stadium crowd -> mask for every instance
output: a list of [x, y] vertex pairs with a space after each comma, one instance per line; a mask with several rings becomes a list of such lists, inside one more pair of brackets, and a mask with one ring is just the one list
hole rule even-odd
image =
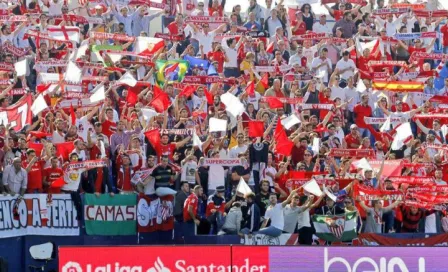
[[[255, 0], [250, 0], [247, 11], [235, 4], [230, 14], [225, 14], [226, 1], [167, 0], [162, 3], [140, 0], [69, 1], [59, 0], [1, 2], [0, 129], [1, 190], [4, 194], [47, 193], [69, 193], [81, 213], [79, 194], [83, 193], [108, 194], [156, 193], [167, 189], [176, 190], [174, 214], [177, 221], [197, 225], [198, 234], [265, 234], [270, 236], [298, 232], [302, 244], [310, 244], [313, 231], [310, 214], [335, 215], [358, 212], [358, 232], [448, 232], [448, 220], [445, 210], [448, 172], [447, 163], [448, 83], [446, 62], [448, 54], [448, 11], [437, 9], [436, 2], [419, 3], [349, 0], [345, 2], [322, 0], [330, 15], [314, 13], [309, 3], [293, 9], [269, 0], [262, 6]], [[157, 19], [161, 21], [162, 31], [149, 36]], [[325, 192], [315, 196], [309, 187], [316, 184]]]

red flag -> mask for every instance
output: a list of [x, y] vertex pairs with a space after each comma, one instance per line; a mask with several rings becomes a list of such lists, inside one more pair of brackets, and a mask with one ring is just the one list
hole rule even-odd
[[50, 88], [51, 84], [40, 84], [36, 86], [36, 91], [37, 89], [38, 93], [42, 93]]
[[64, 143], [59, 143], [55, 144], [56, 150], [56, 155], [62, 157], [62, 158], [64, 161], [68, 161], [70, 153], [74, 150], [74, 143], [72, 142], [62, 142]]
[[255, 85], [253, 81], [250, 81], [248, 85], [246, 87], [245, 91], [248, 95], [253, 96], [255, 93]]
[[196, 90], [195, 86], [191, 85], [188, 85], [183, 88], [183, 89], [179, 94], [179, 96], [183, 96], [188, 97], [192, 95], [195, 91]]
[[268, 104], [268, 106], [272, 109], [282, 108], [283, 106], [283, 104], [278, 98], [274, 97], [265, 97], [265, 99]]
[[178, 61], [177, 63], [175, 63], [169, 67], [164, 70], [165, 78], [168, 78], [172, 72], [173, 73], [176, 70], [179, 65]]
[[160, 152], [160, 134], [158, 129], [157, 128], [144, 132], [145, 136], [151, 144], [156, 151], [156, 152], [159, 156]]
[[283, 133], [280, 134], [278, 139], [277, 140], [277, 144], [275, 150], [276, 153], [281, 154], [285, 156], [287, 156], [291, 155], [291, 152], [294, 145], [294, 143], [287, 137], [285, 132], [283, 128]]
[[204, 89], [204, 93], [206, 97], [207, 101], [208, 106], [209, 105], [213, 105], [214, 103], [214, 98], [212, 94], [206, 89]]
[[267, 73], [265, 73], [260, 81], [263, 86], [265, 89], [269, 87], [269, 74]]
[[153, 107], [156, 111], [160, 113], [165, 111], [171, 104], [171, 101], [168, 95], [159, 88], [160, 87], [154, 86], [154, 90], [153, 88], [154, 94], [154, 98], [149, 104], [149, 106]]
[[126, 100], [129, 105], [135, 105], [138, 101], [138, 95], [140, 87], [133, 87], [128, 89]]
[[266, 49], [266, 52], [272, 54], [274, 50], [274, 42], [270, 42]]
[[178, 27], [176, 22], [173, 22], [168, 25], [166, 27], [172, 36], [173, 35], [177, 35], [179, 34]]
[[36, 152], [36, 154], [38, 157], [41, 156], [42, 151], [44, 147], [42, 143], [37, 143], [29, 142], [28, 144], [28, 148], [30, 149], [34, 149]]
[[76, 117], [74, 109], [72, 103], [70, 106], [70, 113], [71, 121], [71, 125], [75, 125], [76, 123]]
[[66, 184], [64, 180], [64, 176], [61, 176], [50, 184], [50, 188], [60, 188], [64, 186]]
[[252, 120], [248, 122], [249, 132], [249, 137], [262, 137], [264, 133], [264, 122], [262, 121], [256, 121]]

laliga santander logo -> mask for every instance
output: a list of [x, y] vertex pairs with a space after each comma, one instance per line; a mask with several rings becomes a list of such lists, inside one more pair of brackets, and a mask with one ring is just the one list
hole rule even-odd
[[79, 263], [75, 262], [69, 262], [65, 264], [62, 269], [62, 272], [81, 272], [83, 271]]

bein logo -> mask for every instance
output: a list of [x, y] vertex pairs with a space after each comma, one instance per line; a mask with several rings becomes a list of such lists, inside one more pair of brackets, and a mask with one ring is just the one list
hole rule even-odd
[[[381, 257], [378, 264], [374, 259], [367, 257], [362, 257], [358, 259], [352, 264], [344, 258], [340, 257], [334, 257], [329, 260], [329, 251], [326, 247], [324, 250], [324, 271], [327, 272], [334, 271], [349, 272], [353, 272], [366, 271], [365, 268], [358, 270], [362, 263], [364, 268], [368, 263], [372, 268], [368, 272], [393, 272], [397, 271], [406, 272], [412, 271], [419, 272], [425, 272], [425, 258], [421, 257], [418, 259], [418, 270], [416, 270], [417, 267], [413, 265], [408, 269], [407, 265], [401, 258], [397, 257], [393, 257], [388, 260], [384, 257]], [[346, 270], [340, 270], [342, 265], [345, 266]], [[331, 265], [337, 266], [337, 268], [330, 269]]]

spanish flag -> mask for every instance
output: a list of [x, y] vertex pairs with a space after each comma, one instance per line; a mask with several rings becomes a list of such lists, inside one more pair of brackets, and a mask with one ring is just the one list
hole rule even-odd
[[182, 60], [168, 60], [170, 61], [162, 60], [157, 60], [156, 63], [157, 74], [156, 75], [157, 84], [160, 86], [164, 85], [165, 80], [168, 80], [169, 83], [174, 81], [181, 82], [185, 76], [187, 72], [189, 67], [189, 62]]
[[372, 86], [374, 90], [382, 91], [403, 92], [423, 92], [424, 87], [424, 83], [420, 82], [412, 81], [413, 82], [403, 81], [381, 81], [377, 80], [379, 81], [373, 81]]

